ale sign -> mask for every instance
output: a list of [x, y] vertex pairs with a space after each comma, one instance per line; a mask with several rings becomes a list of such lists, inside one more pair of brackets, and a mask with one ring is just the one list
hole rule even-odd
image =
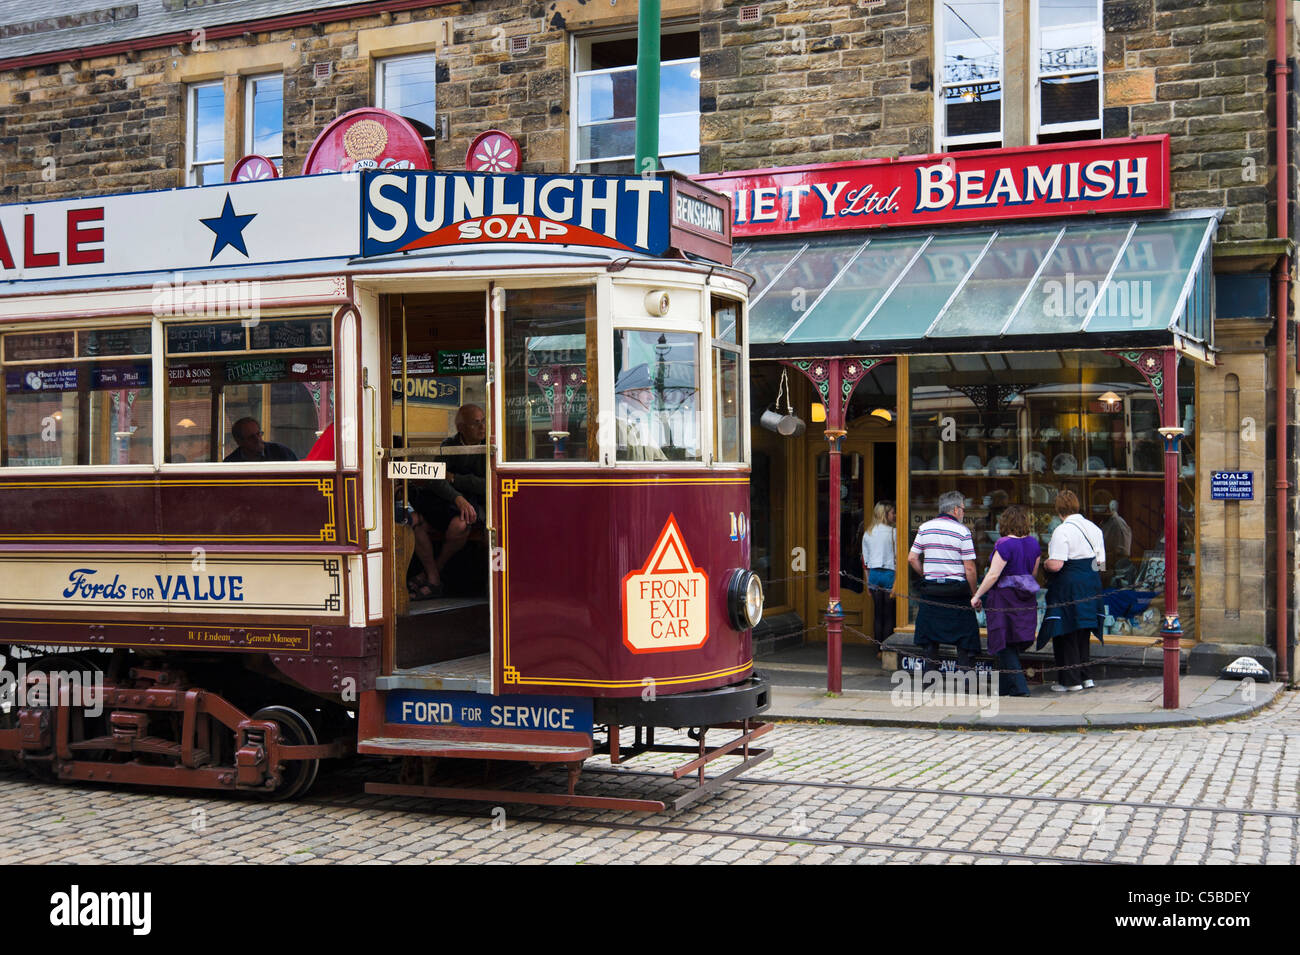
[[632, 653], [663, 652], [698, 648], [708, 640], [708, 580], [705, 572], [694, 565], [674, 516], [670, 515], [643, 568], [626, 575], [623, 580], [623, 625], [624, 643]]

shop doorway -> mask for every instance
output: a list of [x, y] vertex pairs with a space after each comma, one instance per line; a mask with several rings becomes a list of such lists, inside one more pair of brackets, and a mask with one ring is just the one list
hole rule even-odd
[[[839, 496], [840, 546], [840, 595], [845, 618], [845, 642], [866, 642], [853, 630], [872, 637], [873, 612], [861, 558], [862, 538], [876, 501], [895, 501], [896, 475], [896, 444], [891, 429], [877, 429], [877, 433], [850, 432], [843, 442]], [[816, 572], [806, 577], [804, 617], [813, 626], [820, 621], [828, 603], [830, 554], [829, 528], [835, 509], [829, 486], [829, 452], [823, 439], [820, 444], [810, 443], [808, 486], [816, 491], [808, 496], [807, 526], [815, 529], [815, 547], [809, 554], [810, 571], [815, 561]]]

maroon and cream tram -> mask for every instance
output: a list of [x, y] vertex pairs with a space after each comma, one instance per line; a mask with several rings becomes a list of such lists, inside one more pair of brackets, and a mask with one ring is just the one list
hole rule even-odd
[[[760, 759], [768, 686], [753, 670], [750, 630], [761, 614], [762, 590], [748, 567], [748, 430], [744, 277], [731, 269], [726, 200], [672, 174], [635, 178], [383, 169], [0, 207], [0, 366], [4, 374], [0, 482], [0, 641], [29, 691], [6, 709], [0, 751], [50, 778], [299, 795], [314, 782], [320, 760], [347, 755], [408, 758], [401, 782], [371, 784], [373, 791], [593, 806], [662, 807], [662, 802], [581, 795], [573, 786], [587, 757], [623, 758], [650, 749], [690, 752], [676, 773], [708, 785]], [[444, 786], [440, 768], [455, 760], [503, 760], [568, 769], [567, 787], [508, 793]], [[477, 460], [483, 496], [454, 535], [438, 516], [411, 518], [422, 493], [460, 506], [463, 464]], [[102, 672], [102, 707], [69, 696], [59, 672]], [[486, 439], [444, 442], [481, 409]], [[665, 747], [655, 727], [691, 728], [693, 742]], [[706, 782], [703, 764], [725, 754], [742, 762]]]

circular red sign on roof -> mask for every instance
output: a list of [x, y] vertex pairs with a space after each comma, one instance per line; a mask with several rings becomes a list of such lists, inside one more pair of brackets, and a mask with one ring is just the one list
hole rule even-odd
[[330, 123], [314, 141], [302, 170], [305, 175], [324, 173], [360, 171], [371, 169], [416, 169], [427, 170], [432, 168], [424, 141], [410, 122], [392, 112], [375, 108], [362, 108], [347, 113]]
[[514, 138], [499, 130], [491, 129], [479, 134], [471, 143], [466, 156], [466, 170], [494, 173], [515, 172], [519, 170], [521, 161], [521, 151], [518, 143]]
[[231, 173], [230, 182], [254, 181], [278, 178], [280, 174], [278, 169], [272, 160], [264, 156], [256, 154], [250, 154], [240, 159], [233, 168]]

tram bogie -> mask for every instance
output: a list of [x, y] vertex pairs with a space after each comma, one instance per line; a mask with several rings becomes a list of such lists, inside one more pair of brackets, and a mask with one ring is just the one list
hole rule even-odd
[[[584, 761], [600, 754], [617, 763], [647, 750], [691, 755], [678, 772], [710, 788], [703, 767], [733, 755], [743, 768], [761, 759], [769, 687], [753, 670], [750, 630], [761, 613], [761, 592], [749, 570], [745, 279], [721, 264], [670, 257], [667, 195], [682, 185], [669, 175], [639, 186], [615, 228], [616, 176], [571, 189], [563, 242], [439, 246], [435, 232], [373, 259], [329, 249], [284, 266], [282, 250], [269, 248], [206, 272], [183, 310], [133, 277], [28, 276], [0, 284], [0, 361], [6, 377], [0, 525], [0, 637], [10, 669], [23, 662], [32, 687], [84, 666], [100, 696], [19, 694], [0, 722], [0, 753], [58, 780], [171, 786], [293, 798], [310, 789], [322, 761], [353, 754], [404, 759], [403, 780], [372, 783], [375, 791], [569, 805], [660, 809], [662, 801], [585, 796], [575, 789]], [[300, 192], [336, 196], [344, 225], [359, 205], [358, 238], [392, 226], [382, 213], [409, 195], [468, 196], [490, 179], [498, 200], [519, 183], [511, 176], [391, 172], [306, 184], [306, 180], [190, 189], [176, 195], [178, 221], [223, 200], [285, 222]], [[452, 759], [565, 768], [563, 793], [460, 790], [440, 784], [431, 768]], [[254, 316], [219, 308], [221, 287], [254, 280], [260, 300]], [[158, 274], [189, 266], [161, 247], [137, 253]], [[655, 741], [663, 727], [693, 728], [690, 743]], [[418, 180], [450, 174], [470, 183], [463, 191]], [[439, 217], [481, 219], [449, 205]], [[104, 268], [117, 260], [110, 228]], [[726, 202], [696, 189], [697, 201]]]

